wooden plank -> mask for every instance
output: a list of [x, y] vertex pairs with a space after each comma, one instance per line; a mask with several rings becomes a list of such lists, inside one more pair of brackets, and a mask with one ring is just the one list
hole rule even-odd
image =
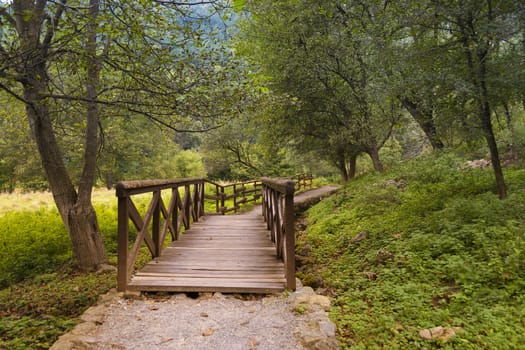
[[274, 283], [284, 282], [284, 276], [267, 274], [266, 275], [252, 274], [237, 274], [233, 276], [225, 274], [212, 274], [208, 273], [194, 274], [172, 274], [168, 272], [163, 273], [159, 272], [150, 272], [148, 273], [142, 273], [135, 275], [135, 281], [139, 281], [141, 278], [155, 280], [159, 278], [170, 280], [185, 281], [189, 280], [194, 281], [199, 281], [203, 280], [210, 281], [216, 280], [222, 281], [227, 280], [231, 282], [235, 281], [239, 283], [246, 281], [261, 283], [266, 282], [276, 282]]
[[158, 266], [163, 265], [173, 266], [174, 269], [183, 267], [190, 268], [201, 269], [206, 268], [210, 270], [213, 270], [225, 268], [235, 268], [248, 269], [260, 267], [263, 268], [267, 268], [282, 269], [284, 265], [280, 263], [272, 262], [250, 261], [243, 261], [238, 263], [226, 262], [222, 262], [218, 261], [213, 263], [213, 264], [208, 261], [193, 261], [187, 262], [167, 261], [159, 262]]
[[175, 270], [171, 269], [155, 269], [154, 271], [144, 270], [138, 273], [134, 276], [141, 276], [152, 275], [150, 276], [160, 275], [176, 277], [207, 277], [211, 279], [220, 278], [239, 278], [244, 277], [258, 279], [272, 278], [282, 280], [284, 279], [284, 273], [279, 273], [275, 272], [275, 269], [261, 270], [251, 270], [241, 269], [237, 270], [231, 269], [219, 270], [209, 271], [211, 270], [179, 269]]
[[173, 268], [159, 268], [150, 270], [146, 268], [143, 269], [139, 272], [137, 272], [136, 276], [160, 276], [160, 275], [176, 277], [197, 277], [220, 278], [226, 278], [228, 277], [239, 278], [243, 276], [255, 278], [273, 278], [282, 280], [285, 276], [281, 273], [276, 273], [274, 269], [270, 269], [266, 271], [236, 270], [219, 270], [209, 271], [211, 270], [180, 269], [174, 270]]
[[263, 282], [263, 283], [240, 281], [233, 281], [225, 280], [219, 281], [203, 279], [197, 281], [194, 279], [184, 280], [180, 280], [161, 278], [142, 278], [132, 281], [128, 286], [128, 290], [155, 291], [173, 291], [178, 292], [182, 291], [211, 292], [217, 291], [224, 292], [236, 292], [259, 293], [267, 293], [284, 291], [284, 283], [278, 282]]

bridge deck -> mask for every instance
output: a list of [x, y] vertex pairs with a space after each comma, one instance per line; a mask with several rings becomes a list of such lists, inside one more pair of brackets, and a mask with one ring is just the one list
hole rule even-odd
[[286, 282], [283, 262], [276, 257], [275, 246], [271, 241], [259, 207], [254, 210], [243, 214], [220, 216], [206, 216], [192, 226], [179, 240], [174, 242], [164, 250], [161, 256], [150, 262], [133, 276], [128, 285], [128, 290], [149, 291], [201, 292], [218, 292], [265, 293], [284, 291]]

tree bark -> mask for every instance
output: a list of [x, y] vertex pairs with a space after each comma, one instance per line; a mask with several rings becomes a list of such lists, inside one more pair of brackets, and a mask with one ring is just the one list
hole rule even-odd
[[420, 126], [424, 132], [431, 145], [434, 150], [439, 150], [444, 148], [444, 144], [438, 136], [432, 113], [431, 111], [425, 111], [421, 108], [415, 103], [411, 100], [405, 97], [401, 99], [402, 104], [408, 111], [414, 119]]
[[350, 178], [349, 179], [349, 174], [348, 174], [346, 166], [343, 164], [338, 164], [337, 167], [338, 168], [342, 179], [344, 183], [346, 183], [348, 182]]
[[509, 106], [507, 102], [503, 104], [506, 120], [507, 128], [510, 134], [510, 138], [509, 149], [511, 155], [511, 159], [516, 161], [518, 157], [517, 153], [516, 140], [516, 136], [513, 119]]
[[98, 96], [97, 90], [99, 83], [100, 69], [101, 65], [96, 53], [97, 43], [97, 19], [99, 11], [99, 0], [90, 0], [86, 40], [86, 73], [87, 77], [86, 86], [86, 129], [84, 151], [83, 169], [78, 188], [78, 199], [70, 212], [69, 223], [74, 252], [79, 265], [83, 269], [91, 269], [103, 263], [107, 263], [107, 255], [99, 228], [95, 211], [92, 205], [91, 197], [96, 173], [96, 162], [99, 143], [99, 107], [97, 102]]
[[348, 182], [350, 178], [349, 175], [346, 165], [346, 161], [344, 155], [339, 148], [337, 151], [337, 158], [336, 158], [334, 163], [337, 168], [339, 171], [342, 179], [344, 183]]
[[493, 130], [491, 118], [491, 109], [485, 79], [486, 70], [484, 58], [480, 58], [480, 76], [481, 100], [477, 102], [480, 110], [480, 119], [485, 138], [489, 148], [493, 170], [494, 170], [497, 191], [500, 199], [505, 199], [507, 196], [506, 186], [502, 169], [497, 145]]
[[[461, 18], [458, 19], [458, 23], [461, 34], [461, 39], [465, 53], [468, 71], [473, 84], [476, 88], [475, 100], [477, 104], [480, 123], [489, 149], [492, 165], [494, 172], [497, 192], [500, 199], [505, 199], [507, 196], [507, 192], [502, 169], [497, 145], [493, 130], [491, 118], [491, 110], [488, 89], [486, 84], [487, 70], [487, 61], [489, 58], [490, 43], [486, 41], [477, 41], [470, 36], [467, 28], [474, 29], [474, 22], [472, 13], [467, 13], [466, 21]], [[488, 14], [489, 20], [491, 20], [490, 14]], [[475, 47], [474, 52], [472, 47]]]

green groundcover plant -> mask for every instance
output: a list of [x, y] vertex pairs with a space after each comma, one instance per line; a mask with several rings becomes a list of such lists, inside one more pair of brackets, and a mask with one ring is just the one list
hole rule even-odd
[[[322, 285], [333, 298], [332, 318], [337, 324], [339, 336], [344, 348], [361, 349], [387, 348], [392, 349], [425, 349], [434, 348], [457, 349], [519, 349], [525, 341], [525, 169], [508, 168], [505, 172], [509, 186], [510, 197], [502, 202], [494, 193], [491, 169], [475, 169], [463, 167], [464, 160], [446, 154], [415, 160], [384, 174], [363, 177], [345, 186], [338, 194], [310, 209], [307, 214], [308, 228], [299, 234], [298, 253], [307, 256], [305, 265], [300, 268], [299, 276], [315, 286]], [[441, 339], [423, 340], [419, 331], [438, 326], [457, 329], [457, 335], [446, 341]]]

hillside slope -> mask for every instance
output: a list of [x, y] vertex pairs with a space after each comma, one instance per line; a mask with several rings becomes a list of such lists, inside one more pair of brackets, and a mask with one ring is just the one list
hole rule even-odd
[[[366, 176], [351, 183], [307, 212], [307, 229], [298, 235], [299, 276], [307, 283], [324, 288], [334, 299], [332, 316], [337, 325], [341, 341], [353, 349], [385, 348], [520, 349], [525, 341], [525, 168], [507, 168], [505, 174], [510, 194], [507, 200], [501, 202], [493, 192], [493, 174], [491, 170], [462, 168], [464, 161], [448, 155], [411, 161], [401, 168], [379, 175]], [[422, 339], [420, 331], [438, 326], [454, 329], [457, 334], [447, 341], [439, 338], [428, 340]]]

